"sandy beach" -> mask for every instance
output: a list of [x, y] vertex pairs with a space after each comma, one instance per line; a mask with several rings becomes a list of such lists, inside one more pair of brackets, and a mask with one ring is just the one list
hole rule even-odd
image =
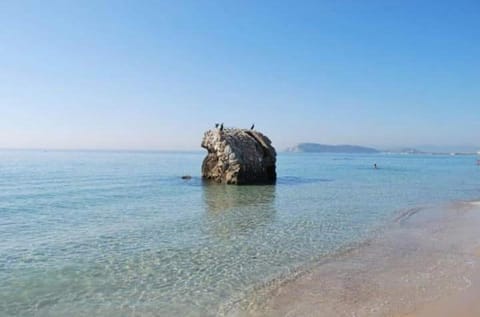
[[255, 299], [250, 302], [247, 308], [232, 315], [265, 316], [373, 316], [418, 317], [461, 316], [480, 316], [480, 271], [478, 267], [480, 256], [480, 204], [476, 202], [459, 202], [441, 206], [429, 206], [409, 209], [399, 214], [394, 223], [365, 244], [312, 269], [292, 281], [286, 282], [255, 294]]

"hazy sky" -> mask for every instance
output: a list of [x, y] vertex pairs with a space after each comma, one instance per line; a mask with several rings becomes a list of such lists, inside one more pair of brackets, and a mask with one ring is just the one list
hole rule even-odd
[[347, 143], [381, 146], [468, 144], [480, 146], [480, 1], [421, 1], [389, 0], [373, 1], [194, 1], [0, 1], [0, 148], [177, 149], [198, 149], [204, 131], [217, 122], [224, 122], [226, 126], [249, 127], [252, 122], [272, 139], [275, 146], [282, 148], [298, 142]]

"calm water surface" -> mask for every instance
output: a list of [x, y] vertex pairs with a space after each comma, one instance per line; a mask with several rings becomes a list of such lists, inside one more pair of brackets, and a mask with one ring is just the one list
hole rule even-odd
[[[198, 176], [204, 153], [126, 152], [72, 152], [0, 151], [0, 316], [205, 316], [218, 314], [230, 303], [242, 298], [255, 288], [273, 279], [288, 275], [294, 269], [311, 264], [364, 240], [403, 209], [446, 201], [480, 198], [480, 169], [473, 156], [372, 155], [280, 154], [278, 158], [278, 182], [276, 186], [229, 186], [204, 184]], [[186, 174], [195, 176], [189, 182], [179, 178]], [[371, 168], [377, 162], [378, 170]]]

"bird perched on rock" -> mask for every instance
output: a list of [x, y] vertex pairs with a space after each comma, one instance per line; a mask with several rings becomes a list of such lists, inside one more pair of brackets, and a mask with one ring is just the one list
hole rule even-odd
[[219, 123], [215, 123], [215, 128], [218, 128], [219, 127]]
[[220, 126], [219, 130], [222, 131], [223, 131], [223, 127], [224, 129], [223, 124], [222, 122], [220, 125]]
[[253, 123], [250, 129], [251, 130], [253, 130], [255, 126], [255, 124]]

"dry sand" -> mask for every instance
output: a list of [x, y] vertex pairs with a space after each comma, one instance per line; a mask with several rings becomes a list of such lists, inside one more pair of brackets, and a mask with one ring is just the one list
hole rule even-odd
[[454, 203], [448, 206], [410, 209], [399, 216], [394, 223], [370, 241], [345, 253], [315, 267], [291, 281], [278, 283], [257, 292], [240, 307], [229, 312], [235, 316], [278, 316], [379, 317], [388, 316], [403, 317], [480, 316], [480, 271], [476, 263], [480, 261], [480, 203]]

